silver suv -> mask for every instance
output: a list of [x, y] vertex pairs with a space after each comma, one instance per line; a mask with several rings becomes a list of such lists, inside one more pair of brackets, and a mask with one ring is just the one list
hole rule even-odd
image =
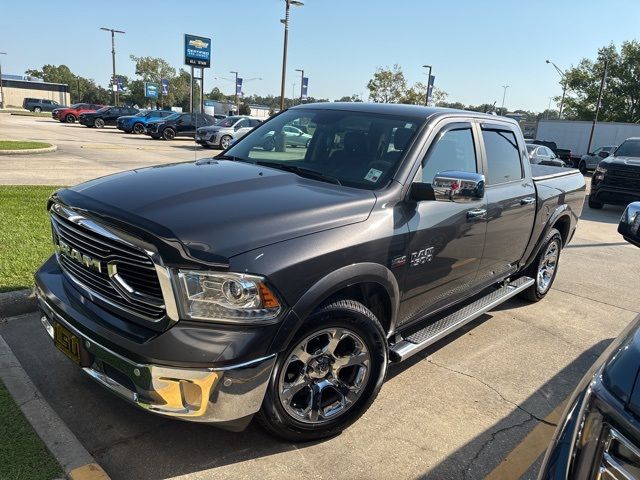
[[207, 148], [212, 147], [217, 147], [226, 150], [231, 144], [232, 140], [237, 140], [261, 123], [261, 119], [255, 117], [245, 116], [229, 116], [217, 122], [213, 125], [208, 126], [197, 129], [196, 136], [196, 142]]

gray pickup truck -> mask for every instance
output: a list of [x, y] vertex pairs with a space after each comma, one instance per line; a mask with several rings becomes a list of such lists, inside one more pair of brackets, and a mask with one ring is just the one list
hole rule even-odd
[[[561, 249], [572, 239], [584, 202], [585, 180], [578, 170], [530, 165], [521, 129], [514, 120], [464, 111], [392, 104], [332, 103], [297, 106], [270, 118], [215, 158], [119, 173], [55, 192], [48, 203], [56, 252], [35, 274], [43, 325], [57, 347], [102, 386], [149, 412], [241, 431], [254, 416], [272, 433], [295, 442], [335, 435], [358, 419], [371, 404], [382, 387], [389, 362], [401, 362], [517, 294], [533, 302], [544, 298], [557, 275]], [[311, 138], [307, 144], [295, 147], [285, 140], [290, 125], [304, 125]], [[265, 148], [264, 139], [271, 137], [275, 142]]]

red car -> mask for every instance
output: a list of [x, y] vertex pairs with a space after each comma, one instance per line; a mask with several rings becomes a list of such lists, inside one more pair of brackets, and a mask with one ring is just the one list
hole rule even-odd
[[86, 103], [79, 103], [71, 105], [70, 107], [57, 108], [52, 111], [52, 118], [56, 119], [64, 123], [73, 123], [76, 121], [80, 114], [85, 113], [93, 112], [103, 107], [103, 105], [92, 104]]

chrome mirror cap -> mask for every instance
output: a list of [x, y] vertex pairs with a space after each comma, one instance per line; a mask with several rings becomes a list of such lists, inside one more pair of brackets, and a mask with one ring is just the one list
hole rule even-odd
[[461, 203], [477, 201], [484, 198], [485, 178], [482, 174], [459, 171], [440, 171], [433, 179], [432, 186], [434, 191], [435, 199], [439, 201], [451, 201]]

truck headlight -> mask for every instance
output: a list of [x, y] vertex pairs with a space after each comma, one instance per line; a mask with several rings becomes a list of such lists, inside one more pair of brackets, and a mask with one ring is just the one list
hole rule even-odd
[[607, 169], [599, 165], [598, 165], [595, 170], [594, 177], [595, 179], [599, 180], [603, 179], [607, 172]]
[[180, 293], [179, 297], [183, 313], [188, 319], [205, 320], [226, 323], [263, 323], [275, 319], [281, 311], [281, 305], [275, 294], [270, 290], [262, 277], [237, 273], [179, 270], [177, 276]]

